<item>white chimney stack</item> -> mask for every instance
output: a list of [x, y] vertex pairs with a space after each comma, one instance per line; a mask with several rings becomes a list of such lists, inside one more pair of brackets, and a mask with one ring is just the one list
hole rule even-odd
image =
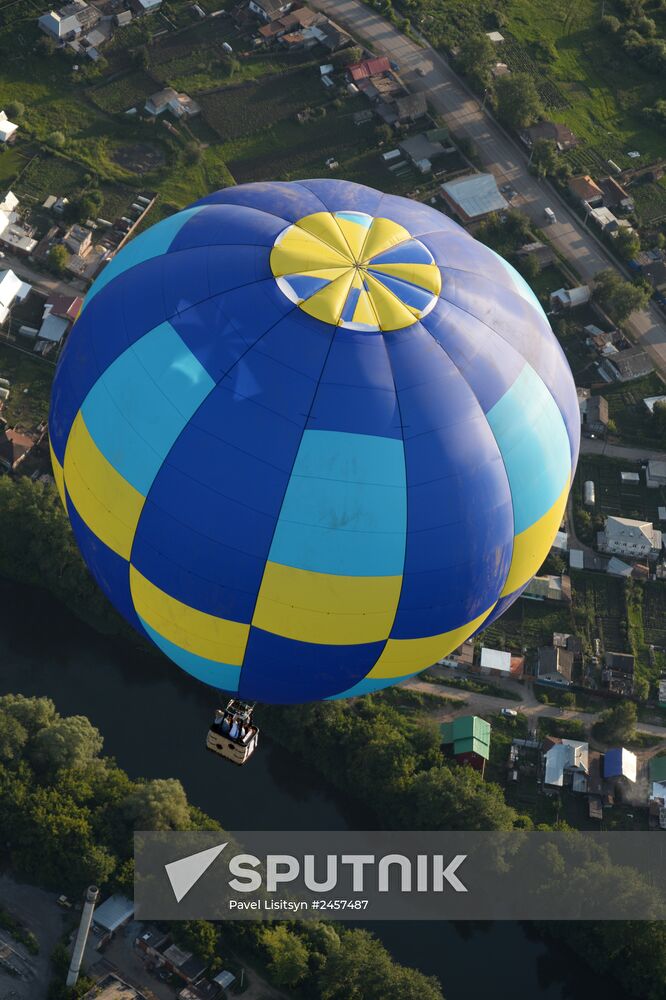
[[98, 888], [93, 885], [88, 887], [78, 930], [66, 982], [66, 987], [73, 987], [77, 982], [80, 971], [83, 956], [91, 924], [94, 909], [99, 893]]

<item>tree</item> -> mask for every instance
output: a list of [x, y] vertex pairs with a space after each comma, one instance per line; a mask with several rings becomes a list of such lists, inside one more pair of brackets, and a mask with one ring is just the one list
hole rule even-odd
[[37, 51], [43, 56], [49, 57], [55, 53], [56, 49], [56, 42], [52, 37], [45, 35], [38, 40], [36, 47]]
[[614, 240], [614, 245], [618, 256], [625, 260], [633, 260], [640, 250], [640, 239], [636, 231], [624, 227], [619, 230]]
[[496, 61], [495, 47], [486, 34], [473, 34], [468, 36], [461, 43], [457, 57], [457, 61], [464, 74], [469, 77], [477, 87], [482, 88], [486, 86], [490, 79], [490, 70]]
[[387, 123], [383, 123], [375, 127], [374, 133], [378, 143], [391, 142], [394, 135], [392, 127]]
[[70, 258], [70, 255], [66, 248], [63, 244], [56, 244], [49, 250], [48, 257], [49, 261], [55, 270], [60, 274], [64, 273]]
[[634, 736], [637, 719], [637, 708], [633, 702], [623, 702], [602, 712], [593, 728], [593, 733], [596, 738], [608, 744], [617, 743], [622, 744], [631, 740]]
[[59, 149], [63, 148], [66, 140], [63, 132], [58, 130], [50, 132], [46, 140], [52, 148]]
[[619, 19], [612, 15], [606, 15], [601, 18], [601, 25], [604, 31], [610, 34], [617, 34], [621, 27], [621, 23]]
[[519, 256], [513, 260], [514, 265], [529, 284], [534, 281], [540, 272], [540, 266], [535, 254], [526, 253]]
[[528, 126], [534, 123], [542, 112], [542, 104], [533, 79], [528, 73], [516, 73], [502, 77], [496, 82], [496, 90], [497, 112], [500, 119], [512, 128], [520, 128]]
[[390, 997], [402, 1000], [443, 1000], [441, 990], [436, 979], [428, 977], [413, 969], [407, 969], [393, 962], [385, 947], [367, 930], [341, 930], [340, 935], [340, 947], [332, 954], [319, 976], [319, 989], [322, 1000], [385, 1000]]
[[262, 943], [268, 955], [268, 966], [272, 982], [279, 987], [294, 987], [305, 978], [309, 970], [308, 959], [308, 951], [302, 939], [291, 931], [284, 925], [280, 925], [273, 928], [264, 930], [262, 937]]
[[10, 714], [0, 710], [0, 762], [6, 763], [18, 760], [28, 739], [28, 734], [24, 726]]
[[666, 444], [666, 402], [660, 401], [655, 403], [652, 416], [652, 425], [655, 436], [663, 439]]
[[156, 779], [136, 785], [123, 804], [123, 812], [132, 828], [142, 830], [185, 830], [191, 828], [191, 821], [186, 794], [180, 781], [173, 779]]
[[52, 773], [66, 769], [79, 767], [89, 762], [101, 752], [103, 740], [101, 735], [85, 716], [71, 716], [59, 719], [49, 726], [39, 731], [32, 742], [29, 751], [29, 758], [37, 770]]
[[0, 698], [0, 710], [16, 719], [25, 729], [29, 737], [33, 736], [40, 730], [52, 724], [58, 717], [54, 703], [47, 697], [29, 698], [21, 694], [8, 694]]
[[596, 276], [593, 294], [595, 299], [616, 323], [621, 323], [629, 317], [634, 311], [644, 308], [649, 299], [649, 291], [645, 288], [622, 279], [616, 271], [606, 270]]
[[351, 47], [343, 49], [331, 55], [330, 62], [337, 67], [342, 68], [360, 61], [362, 58], [362, 49], [358, 46], [351, 46]]
[[559, 166], [557, 148], [555, 142], [545, 139], [537, 139], [534, 143], [532, 149], [532, 164], [537, 173], [541, 176], [551, 176], [557, 172]]
[[209, 964], [216, 954], [218, 942], [218, 933], [214, 924], [204, 920], [183, 921], [177, 925], [176, 936], [179, 943]]
[[25, 105], [20, 100], [13, 100], [15, 101], [8, 102], [5, 107], [5, 111], [10, 119], [19, 119], [25, 114]]
[[505, 801], [501, 788], [496, 784], [484, 782], [480, 774], [471, 767], [454, 765], [433, 767], [415, 775], [410, 784], [409, 792], [395, 804], [395, 812], [399, 817], [403, 828], [426, 830], [450, 829], [457, 830], [512, 830], [516, 813]]

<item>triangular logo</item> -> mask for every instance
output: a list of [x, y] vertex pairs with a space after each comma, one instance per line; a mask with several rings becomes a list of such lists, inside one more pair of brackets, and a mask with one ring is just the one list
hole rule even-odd
[[165, 869], [177, 902], [180, 902], [207, 870], [228, 844], [227, 842], [165, 865]]

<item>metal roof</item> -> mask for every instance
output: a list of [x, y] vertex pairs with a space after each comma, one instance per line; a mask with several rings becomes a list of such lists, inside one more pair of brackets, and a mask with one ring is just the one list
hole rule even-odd
[[609, 778], [623, 776], [634, 782], [636, 781], [637, 769], [637, 759], [635, 754], [624, 748], [612, 748], [607, 751], [604, 757], [603, 766], [604, 777]]
[[511, 652], [499, 650], [486, 647], [482, 647], [481, 652], [481, 666], [506, 672], [510, 672], [511, 660]]
[[480, 217], [491, 212], [504, 210], [508, 208], [508, 204], [498, 189], [495, 177], [488, 173], [479, 173], [443, 184], [442, 189], [447, 196], [452, 201], [470, 218]]
[[119, 928], [122, 924], [131, 919], [134, 913], [134, 903], [124, 896], [115, 894], [111, 896], [95, 910], [93, 918], [95, 924], [102, 928], [112, 932]]

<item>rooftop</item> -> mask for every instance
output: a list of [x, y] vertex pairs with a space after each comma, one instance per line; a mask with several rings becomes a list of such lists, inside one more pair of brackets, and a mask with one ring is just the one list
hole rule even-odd
[[482, 646], [480, 663], [482, 667], [499, 670], [509, 673], [511, 668], [511, 653], [508, 651], [503, 651]]
[[455, 206], [460, 209], [468, 219], [478, 218], [495, 211], [501, 211], [508, 208], [508, 204], [498, 189], [495, 177], [489, 173], [479, 173], [460, 178], [442, 185], [442, 190], [446, 198]]
[[94, 923], [100, 927], [110, 932], [117, 930], [122, 924], [131, 919], [134, 913], [134, 903], [126, 897], [119, 894], [115, 894], [111, 896], [94, 911], [93, 918]]
[[568, 187], [572, 194], [582, 200], [588, 201], [598, 199], [603, 197], [603, 192], [600, 188], [588, 174], [583, 176], [571, 178], [568, 183]]
[[385, 56], [360, 61], [347, 67], [347, 71], [354, 82], [374, 76], [389, 72], [390, 70], [390, 60]]

